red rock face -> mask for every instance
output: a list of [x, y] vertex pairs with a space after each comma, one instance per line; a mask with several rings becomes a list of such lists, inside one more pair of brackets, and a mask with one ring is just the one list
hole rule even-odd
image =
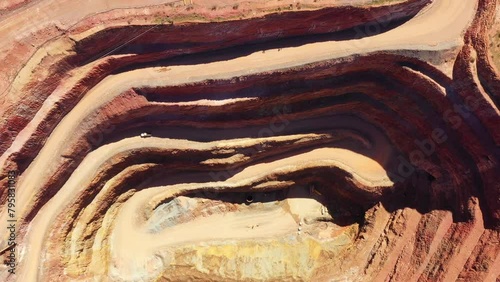
[[[493, 281], [500, 276], [500, 180], [499, 78], [488, 56], [488, 37], [495, 15], [496, 1], [413, 0], [394, 4], [345, 6], [313, 1], [300, 3], [255, 1], [236, 4], [176, 2], [168, 5], [107, 10], [74, 22], [66, 30], [48, 25], [6, 49], [9, 64], [1, 67], [14, 73], [4, 90], [0, 123], [1, 185], [15, 190], [0, 189], [1, 227], [10, 227], [9, 217], [17, 219], [12, 230], [2, 234], [0, 254], [5, 261], [0, 276], [7, 281], [73, 281], [91, 279], [107, 281], [406, 281]], [[7, 24], [17, 10], [38, 7], [13, 3], [0, 13]], [[29, 48], [22, 44], [30, 38], [47, 39]], [[8, 206], [15, 193], [15, 207]]]

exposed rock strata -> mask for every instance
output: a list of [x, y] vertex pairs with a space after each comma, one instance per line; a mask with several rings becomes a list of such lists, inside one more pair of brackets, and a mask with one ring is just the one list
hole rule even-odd
[[[500, 274], [499, 226], [500, 216], [498, 74], [488, 54], [488, 35], [493, 24], [496, 1], [478, 0], [475, 13], [454, 40], [396, 47], [383, 38], [418, 25], [419, 19], [453, 0], [415, 0], [379, 7], [310, 7], [305, 11], [281, 12], [261, 10], [260, 17], [243, 16], [233, 11], [217, 19], [208, 11], [195, 20], [183, 5], [149, 7], [161, 22], [124, 24], [136, 18], [110, 10], [87, 18], [42, 45], [30, 59], [13, 59], [11, 68], [16, 74], [2, 104], [1, 186], [7, 186], [8, 170], [17, 170], [17, 250], [19, 262], [17, 278], [3, 266], [0, 277], [9, 281], [70, 281], [96, 279], [105, 281], [178, 280], [225, 281], [327, 281], [333, 279], [353, 281], [456, 281], [494, 281]], [[331, 48], [352, 41], [353, 50], [342, 52]], [[6, 233], [0, 240], [3, 259], [8, 254]], [[2, 224], [7, 220], [7, 205], [0, 205]], [[452, 61], [451, 78], [441, 68]], [[301, 57], [297, 50], [310, 51], [312, 59]], [[136, 136], [147, 130], [155, 136], [143, 139]], [[0, 190], [2, 204], [7, 201], [7, 190]], [[469, 4], [455, 4], [458, 12]], [[260, 267], [276, 264], [274, 271]], [[95, 25], [105, 18], [107, 24]]]

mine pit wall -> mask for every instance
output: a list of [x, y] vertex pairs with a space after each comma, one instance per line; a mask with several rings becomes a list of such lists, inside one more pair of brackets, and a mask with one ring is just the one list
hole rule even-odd
[[[71, 153], [67, 153], [66, 155], [71, 156], [72, 154]], [[85, 154], [76, 154], [78, 157], [78, 155], [82, 156]], [[84, 149], [86, 146], [83, 146]], [[115, 124], [112, 125], [115, 126]]]
[[[408, 93], [414, 91], [417, 93], [428, 93], [430, 101], [436, 101], [431, 99], [431, 97], [442, 97], [442, 95], [431, 95], [430, 93], [436, 93], [438, 89], [424, 81], [416, 84], [409, 84], [408, 81], [414, 81], [416, 77], [413, 75], [411, 79], [405, 76], [412, 74], [403, 72], [395, 67], [394, 72], [390, 72], [386, 67], [393, 64], [389, 62], [398, 59], [404, 60], [404, 58], [394, 58], [388, 55], [374, 55], [366, 58], [362, 57], [357, 58], [347, 63], [342, 63], [335, 65], [333, 69], [329, 68], [327, 64], [322, 67], [315, 66], [308, 69], [300, 69], [300, 71], [294, 71], [286, 75], [287, 79], [294, 79], [293, 72], [296, 75], [307, 75], [307, 71], [314, 73], [314, 76], [321, 78], [326, 76], [330, 73], [357, 73], [354, 71], [366, 71], [371, 68], [378, 68], [382, 61], [385, 61], [383, 74], [390, 77], [392, 76], [394, 81], [402, 81], [399, 87], [406, 85], [413, 85], [413, 87], [431, 87], [429, 88], [424, 88], [408, 91], [403, 88], [398, 91], [402, 93]], [[414, 140], [422, 140], [431, 134], [433, 128], [427, 126], [425, 121], [418, 121], [417, 117], [411, 113], [407, 114], [407, 106], [402, 107], [398, 105], [405, 105], [405, 103], [386, 101], [387, 105], [397, 112], [405, 116], [402, 120], [411, 122], [408, 124], [417, 125], [418, 130], [411, 130], [407, 132], [399, 125], [394, 124], [389, 116], [380, 116], [369, 107], [365, 109], [365, 114], [360, 111], [360, 115], [366, 115], [365, 118], [368, 119], [373, 118], [374, 122], [379, 124], [380, 128], [387, 128], [388, 135], [394, 140], [404, 140], [409, 136], [413, 136]], [[72, 146], [69, 148], [79, 148], [77, 149], [72, 149], [64, 154], [69, 157], [63, 158], [62, 167], [55, 170], [56, 176], [51, 178], [51, 182], [41, 191], [38, 197], [45, 199], [51, 198], [43, 195], [46, 193], [53, 195], [65, 181], [71, 172], [80, 162], [88, 151], [94, 149], [89, 140], [78, 139], [75, 141], [78, 146]], [[459, 145], [450, 146], [449, 144], [444, 149], [439, 148], [437, 152], [444, 150], [443, 153], [449, 150], [455, 146], [455, 150], [459, 150], [452, 153], [446, 153], [447, 158], [454, 158], [453, 161], [444, 163], [446, 168], [446, 163], [452, 164], [446, 172], [441, 171], [437, 171], [435, 166], [426, 168], [431, 170], [429, 172], [437, 177], [440, 175], [447, 175], [449, 172], [452, 178], [455, 177], [458, 181], [464, 181], [463, 176], [459, 173], [450, 173], [452, 170], [462, 171], [467, 167], [471, 167], [471, 163], [464, 163], [464, 167], [457, 166], [467, 158], [464, 152], [460, 153], [461, 150]], [[116, 121], [108, 120], [109, 116], [103, 115], [95, 121], [91, 119], [87, 121], [88, 125], [92, 128], [87, 134], [95, 135], [100, 130], [106, 130], [107, 126], [101, 126], [104, 124], [114, 127], [120, 127], [120, 120]], [[138, 101], [140, 110], [134, 113], [139, 117], [147, 113], [156, 114], [164, 113], [167, 108], [157, 105], [148, 106], [149, 110], [145, 110], [144, 106], [140, 106], [145, 103], [144, 99]], [[462, 199], [466, 198], [471, 194], [476, 193], [465, 189], [456, 189], [457, 186], [475, 187], [476, 184], [464, 185], [464, 182], [458, 182], [456, 184], [448, 186], [446, 194], [450, 194], [452, 191], [464, 193], [455, 200], [458, 202]], [[412, 144], [411, 138], [408, 142], [400, 142], [394, 146], [401, 148], [400, 149], [401, 152], [411, 152], [419, 148], [405, 145]], [[445, 108], [439, 112], [443, 112], [450, 106], [444, 97], [441, 102], [434, 103], [433, 107], [441, 108]], [[255, 83], [254, 79], [263, 79], [257, 75], [252, 79], [248, 78], [242, 79], [236, 85], [240, 84], [249, 85]], [[477, 146], [477, 142], [472, 139], [471, 141], [461, 141], [467, 144], [476, 144], [473, 147], [475, 151], [481, 150], [481, 147]], [[386, 98], [380, 95], [381, 91], [368, 94], [383, 100]], [[290, 115], [290, 118], [295, 119], [303, 115], [307, 116], [311, 114], [300, 114]], [[25, 151], [24, 156], [34, 156], [35, 152]], [[437, 197], [442, 202], [449, 202], [448, 195], [443, 198]], [[278, 77], [268, 76], [279, 81], [280, 77], [286, 77], [277, 72]], [[450, 136], [454, 136], [453, 130], [449, 129], [445, 132]], [[227, 90], [225, 85], [235, 85], [230, 82], [223, 82], [223, 88]], [[466, 137], [470, 138], [474, 136], [473, 134], [463, 134], [462, 138]], [[422, 132], [422, 135], [413, 135], [414, 132]], [[350, 106], [344, 110], [350, 109], [352, 112], [353, 106]], [[134, 118], [134, 116], [127, 115], [127, 119]], [[440, 163], [436, 158], [432, 163]], [[38, 204], [31, 212], [36, 212]], [[465, 126], [459, 131], [468, 130]], [[220, 84], [220, 82], [214, 81], [214, 85]], [[203, 87], [207, 87], [207, 83], [202, 83]], [[402, 99], [406, 99], [406, 95], [401, 95]], [[428, 115], [428, 110], [424, 109], [424, 112]], [[457, 210], [464, 209], [464, 207], [458, 207]], [[95, 128], [90, 124], [96, 124]], [[43, 200], [39, 203], [41, 204], [46, 201]], [[315, 77], [308, 77], [309, 80]], [[161, 92], [163, 90], [159, 89], [157, 91]], [[102, 124], [97, 120], [102, 120]], [[188, 89], [190, 87], [181, 87]], [[120, 103], [124, 105], [125, 101]], [[337, 111], [341, 109], [337, 107]], [[434, 154], [431, 158], [435, 158]], [[455, 158], [452, 156], [460, 156]], [[125, 108], [125, 113], [128, 108]], [[178, 123], [183, 125], [183, 122]], [[421, 166], [425, 164], [418, 164]], [[411, 62], [414, 64], [417, 62]], [[265, 122], [265, 118], [262, 122]], [[80, 136], [78, 134], [74, 136]], [[125, 102], [130, 103], [131, 101]], [[443, 126], [442, 128], [447, 128]], [[472, 181], [477, 181], [477, 179]]]
[[[165, 45], [165, 49], [185, 49], [191, 46], [204, 45], [213, 46], [209, 49], [220, 49], [238, 45], [246, 45], [273, 41], [280, 39], [309, 35], [334, 34], [341, 31], [349, 31], [358, 26], [365, 33], [365, 26], [378, 22], [382, 27], [409, 19], [432, 1], [426, 0], [413, 0], [404, 3], [387, 6], [362, 8], [363, 7], [334, 7], [311, 11], [274, 13], [260, 18], [223, 21], [225, 22], [165, 24], [157, 25], [152, 30], [150, 26], [128, 26], [108, 27], [89, 36], [80, 39], [78, 34], [68, 36], [78, 38], [75, 48], [76, 52], [88, 58], [113, 51], [109, 54], [119, 54], [128, 48], [132, 48], [136, 45], [146, 46], [145, 53], [148, 45]], [[115, 50], [114, 48], [123, 42], [123, 38], [136, 38], [125, 47]], [[351, 36], [361, 36], [364, 34], [356, 34], [352, 32]]]
[[[171, 166], [151, 163], [123, 166], [123, 161], [117, 158], [107, 165], [99, 176], [95, 178], [83, 194], [79, 195], [76, 201], [72, 204], [63, 208], [55, 223], [55, 230], [59, 232], [50, 234], [49, 239], [50, 245], [47, 246], [48, 258], [46, 262], [47, 269], [58, 269], [63, 272], [68, 268], [69, 276], [76, 279], [85, 275], [85, 271], [91, 259], [92, 252], [87, 251], [91, 250], [98, 230], [103, 227], [103, 220], [104, 216], [136, 192], [136, 188], [149, 177], [153, 176], [157, 173], [163, 173], [174, 172], [175, 166]], [[83, 220], [84, 231], [79, 234], [80, 236], [72, 234], [76, 224], [82, 225]], [[117, 183], [112, 185], [105, 190], [103, 188], [104, 184], [114, 178]], [[72, 252], [71, 245], [76, 238], [77, 244], [76, 252]], [[99, 202], [90, 207], [93, 201]], [[112, 167], [116, 164], [117, 168]], [[83, 253], [80, 256], [78, 252]], [[125, 158], [128, 156], [120, 156]]]
[[[477, 167], [484, 176], [484, 185], [474, 187], [479, 190], [474, 194], [479, 197], [481, 201], [487, 203], [489, 212], [484, 215], [488, 226], [500, 224], [500, 211], [498, 208], [500, 205], [500, 184], [496, 179], [497, 172], [499, 165], [498, 145], [500, 140], [500, 130], [493, 124], [499, 124], [500, 120], [494, 109], [484, 99], [477, 86], [470, 78], [473, 74], [470, 72], [469, 63], [469, 52], [461, 52], [456, 62], [455, 75], [460, 82], [453, 85], [457, 92], [462, 98], [465, 105], [472, 105], [468, 107], [474, 115], [463, 120], [469, 123], [473, 129], [473, 133], [481, 139], [488, 141], [483, 141], [482, 147], [486, 149], [478, 157]], [[480, 135], [490, 135], [483, 138]]]
[[[114, 173], [109, 174], [112, 175]], [[92, 190], [94, 190], [93, 188]]]
[[[67, 100], [64, 102], [70, 104], [67, 102], [71, 102]], [[68, 108], [70, 108], [69, 106]], [[75, 90], [75, 92], [76, 92], [76, 91]], [[70, 97], [71, 99], [71, 96]], [[73, 103], [74, 105], [74, 102]], [[56, 117], [57, 117], [57, 116], [56, 115]], [[56, 120], [57, 122], [57, 119]], [[54, 121], [54, 123], [55, 123], [55, 122]]]
[[457, 78], [453, 83], [453, 89], [461, 99], [461, 104], [467, 106], [474, 115], [473, 118], [477, 121], [469, 121], [475, 123], [476, 135], [483, 139], [482, 143], [493, 152], [496, 151], [494, 147], [500, 144], [500, 130], [496, 127], [489, 126], [492, 124], [500, 122], [500, 118], [498, 115], [498, 109], [496, 109], [495, 105], [489, 102], [490, 97], [480, 89], [474, 78], [477, 74], [472, 67], [470, 62], [475, 59], [471, 57], [472, 48], [466, 45], [458, 55], [454, 68], [454, 78]]
[[[498, 183], [496, 173], [500, 166], [500, 137], [499, 118], [498, 114], [499, 108], [500, 78], [488, 54], [489, 42], [488, 36], [489, 30], [493, 23], [497, 4], [497, 0], [480, 0], [477, 14], [471, 26], [467, 31], [465, 35], [465, 45], [457, 58], [454, 70], [454, 75], [460, 83], [455, 83], [455, 87], [467, 106], [472, 109], [474, 116], [480, 119], [481, 125], [485, 127], [484, 131], [489, 132], [490, 138], [493, 142], [483, 146], [487, 147], [489, 152], [481, 156], [481, 161], [478, 165], [479, 169], [489, 176], [484, 178], [486, 182], [479, 194], [480, 200], [487, 203], [489, 212], [485, 214], [486, 226], [499, 228], [500, 224], [500, 183]], [[480, 90], [481, 85], [493, 103], [493, 105], [486, 103], [480, 96], [486, 95]], [[473, 73], [469, 65], [474, 63], [477, 69], [477, 73]], [[481, 84], [479, 87], [472, 79], [477, 76]], [[471, 57], [472, 49], [477, 54], [477, 58]]]
[[[104, 115], [104, 119], [106, 118], [110, 118], [106, 115]], [[144, 99], [140, 99], [140, 100], [144, 102]], [[58, 178], [60, 177], [56, 177], [56, 179]], [[71, 155], [70, 153], [69, 155]], [[425, 135], [424, 134], [424, 136], [425, 136]]]
[[[83, 217], [82, 213], [91, 201], [86, 195], [79, 196], [78, 206], [72, 205], [67, 207], [60, 212], [54, 230], [60, 230], [50, 235], [49, 242], [54, 242], [47, 246], [47, 251], [51, 254], [46, 262], [46, 266], [55, 267], [63, 270], [67, 263], [71, 261], [70, 268], [75, 267], [71, 274], [75, 278], [80, 277], [84, 274], [83, 270], [89, 265], [92, 253], [90, 251], [94, 242], [96, 232], [100, 227], [103, 215], [109, 211], [110, 207], [118, 202], [119, 197], [133, 189], [132, 194], [141, 189], [139, 185], [146, 179], [152, 176], [156, 173], [176, 173], [177, 166], [144, 164], [140, 167], [136, 166], [131, 170], [126, 173], [119, 173], [117, 177], [109, 173], [108, 176], [116, 178], [112, 181], [113, 187], [108, 189], [106, 195], [101, 195], [98, 199], [98, 204], [94, 203], [91, 212], [85, 210], [87, 222], [79, 222]], [[297, 184], [306, 184], [304, 175], [312, 176], [312, 172], [305, 171], [298, 174], [293, 173], [285, 178], [298, 179]], [[326, 168], [324, 177], [321, 171], [314, 171], [314, 176], [312, 180], [319, 180], [328, 178], [332, 171]], [[69, 252], [70, 240], [76, 240], [76, 244], [81, 247], [76, 250], [82, 252], [82, 256]], [[85, 227], [85, 231], [77, 234], [72, 234], [75, 222]], [[100, 188], [93, 185], [111, 180], [102, 178], [98, 181], [93, 181], [92, 188]], [[255, 185], [245, 185], [239, 189], [246, 190]], [[345, 172], [339, 171], [339, 179], [345, 176]], [[93, 194], [96, 194], [97, 189], [86, 190]], [[63, 258], [56, 254], [66, 253]], [[147, 210], [143, 213], [150, 214], [151, 212]], [[180, 196], [186, 193], [180, 193], [175, 196]], [[80, 264], [76, 268], [75, 263]], [[74, 213], [81, 213], [78, 216]], [[65, 241], [65, 245], [60, 243]], [[68, 258], [72, 256], [71, 260]]]
[[497, 2], [496, 0], [480, 0], [480, 8], [473, 24], [466, 34], [468, 36], [468, 40], [475, 50], [477, 54], [477, 73], [482, 85], [495, 103], [497, 110], [500, 108], [500, 76], [493, 63], [489, 54], [489, 41], [488, 34], [494, 23], [495, 19], [495, 14]]
[[[43, 102], [56, 88], [65, 74], [74, 69], [89, 63], [105, 55], [113, 55], [108, 50], [120, 45], [124, 38], [138, 38], [131, 43], [142, 45], [150, 44], [189, 45], [151, 54], [134, 55], [119, 63], [121, 68], [132, 63], [154, 61], [188, 53], [226, 48], [232, 46], [265, 42], [278, 38], [329, 33], [350, 29], [371, 21], [382, 22], [396, 22], [414, 15], [430, 2], [430, 0], [415, 0], [411, 2], [374, 8], [344, 7], [327, 8], [313, 11], [273, 14], [262, 18], [215, 23], [190, 23], [172, 26], [167, 25], [145, 26], [121, 27], [110, 27], [105, 30], [79, 40], [67, 51], [75, 53], [62, 58], [55, 58], [61, 62], [50, 62], [54, 59], [49, 58], [46, 65], [37, 66], [33, 77], [41, 76], [50, 80], [40, 83], [35, 81], [23, 87], [24, 97], [37, 97], [34, 101], [30, 99], [20, 99], [21, 95], [8, 94], [8, 97], [18, 97], [12, 101], [3, 116], [8, 118], [0, 126], [1, 137], [15, 136], [32, 118]], [[97, 82], [119, 67], [110, 65], [88, 81], [82, 82], [90, 89], [93, 83]], [[4, 153], [11, 143], [10, 139], [4, 138], [9, 141], [0, 145], [0, 153]], [[347, 21], [342, 17], [348, 12], [357, 16]], [[21, 113], [16, 111], [24, 105], [27, 112]], [[225, 28], [231, 30], [234, 34], [219, 32]], [[206, 41], [208, 34], [212, 34], [212, 43]], [[306, 26], [300, 26], [305, 24], [304, 17], [310, 18]], [[73, 37], [70, 33], [58, 40], [67, 40], [65, 36]], [[283, 30], [278, 37], [278, 29]], [[272, 24], [277, 20], [281, 24]], [[270, 38], [262, 37], [263, 33]], [[80, 95], [84, 95], [85, 91], [81, 91]], [[21, 117], [14, 120], [15, 115]], [[312, 24], [316, 29], [310, 29]], [[52, 70], [47, 73], [46, 68]], [[188, 37], [190, 42], [185, 42]], [[214, 32], [207, 32], [207, 29]], [[16, 92], [14, 88], [10, 90]]]
[[[452, 218], [449, 212], [443, 211], [437, 216], [424, 215], [420, 218], [418, 214], [405, 211], [398, 216], [391, 216], [388, 222], [388, 226], [402, 216], [407, 222], [411, 219], [419, 220], [417, 226], [424, 226], [422, 236], [416, 234], [414, 239], [410, 239], [410, 244], [414, 249], [401, 245], [402, 241], [397, 239], [401, 234], [406, 238], [411, 237], [409, 232], [415, 228], [423, 230], [414, 226], [405, 233], [398, 231], [391, 235], [380, 234], [380, 240], [390, 240], [390, 245], [385, 249], [378, 244], [373, 245], [373, 259], [380, 255], [380, 259], [369, 260], [366, 267], [366, 273], [375, 275], [380, 270], [384, 275], [388, 273], [393, 280], [399, 277], [412, 277], [408, 273], [413, 274], [415, 279], [419, 278], [423, 281], [431, 281], [447, 279], [459, 279], [459, 281], [470, 281], [470, 279], [496, 278], [494, 268], [499, 265], [499, 253], [498, 244], [487, 244], [488, 239], [498, 243], [498, 232], [493, 230], [483, 231], [481, 215], [472, 209], [468, 216]], [[483, 136], [477, 136], [474, 126], [467, 123], [455, 130], [452, 126], [448, 126], [446, 133], [452, 136], [455, 145], [436, 153], [439, 157], [439, 161], [433, 163], [445, 162], [456, 168], [445, 173], [452, 176], [460, 185], [447, 183], [438, 188], [434, 187], [435, 190], [446, 188], [459, 193], [459, 197], [465, 197], [456, 200], [462, 202], [473, 195], [478, 195], [480, 199], [480, 204], [488, 203], [481, 210], [485, 218], [487, 227], [495, 227], [498, 219], [498, 204], [493, 200], [498, 198], [499, 189], [495, 181], [496, 177], [495, 173], [498, 169], [498, 155], [491, 155], [491, 143], [487, 143], [496, 133], [495, 123], [490, 123], [485, 119], [483, 125], [490, 130]], [[379, 128], [395, 128], [396, 132], [386, 131], [392, 140], [398, 140], [395, 145], [401, 151], [407, 153], [419, 148], [410, 146], [404, 147], [398, 143], [412, 143], [412, 138], [416, 138], [428, 136], [432, 129], [423, 121], [416, 119], [410, 115], [412, 125], [415, 124], [419, 128], [418, 135], [409, 138], [398, 122], [390, 120], [384, 111], [378, 112], [368, 106], [354, 105], [345, 109], [357, 108], [360, 116], [366, 109], [366, 117], [375, 114], [374, 123], [379, 124]], [[139, 119], [141, 118], [140, 110], [132, 114], [130, 108], [118, 109], [114, 112], [110, 111], [111, 105], [134, 101], [132, 106], [137, 106], [139, 110], [148, 109], [147, 114], [152, 116], [159, 115], [166, 108], [160, 105], [153, 105], [132, 90], [116, 98], [103, 113], [94, 120], [88, 120], [90, 126], [93, 122], [97, 125], [111, 123], [117, 126], [122, 125], [121, 121], [115, 121], [114, 116], [123, 115]], [[78, 150], [70, 149], [53, 178], [54, 182], [43, 185], [49, 194], [57, 191], [67, 179], [71, 171], [79, 164], [86, 153], [94, 148], [83, 136], [88, 136], [89, 132], [82, 132], [69, 148], [76, 148], [81, 146], [83, 153], [78, 154]], [[124, 156], [116, 156], [117, 163], [111, 163], [109, 168], [102, 169], [104, 174], [93, 180], [92, 189], [87, 189], [86, 193], [99, 190], [106, 180], [129, 167], [148, 159], [142, 155], [136, 158]], [[491, 89], [496, 89], [496, 74], [484, 58], [484, 51], [474, 47], [478, 53], [478, 72], [490, 95]], [[452, 103], [446, 98], [438, 99], [437, 90], [425, 83], [420, 83], [418, 85], [428, 85], [413, 91], [427, 94], [433, 99], [426, 99], [432, 106], [426, 105], [439, 115], [449, 109]], [[422, 265], [410, 266], [408, 270], [399, 268], [403, 263], [393, 270], [387, 268], [392, 264], [385, 262], [384, 258], [393, 257], [399, 254], [398, 261], [406, 259], [402, 254], [411, 254], [410, 261], [419, 261]], [[458, 59], [455, 76], [470, 77], [469, 56], [468, 52], [462, 52]], [[160, 97], [160, 93], [169, 94], [176, 90], [197, 93], [190, 88], [213, 86], [215, 90], [221, 81], [210, 81], [201, 86], [182, 86], [177, 89], [149, 89]], [[29, 164], [39, 149], [25, 147], [19, 156], [13, 156], [10, 161]], [[84, 194], [80, 197], [82, 205], [67, 207], [74, 213], [78, 213], [87, 204], [94, 199], [95, 195]], [[398, 81], [404, 85], [408, 85], [416, 77], [410, 77], [408, 72], [403, 72], [395, 67], [392, 76], [402, 73]], [[54, 127], [68, 110], [58, 109], [54, 119], [47, 118], [45, 122], [47, 127]], [[463, 167], [471, 167], [471, 163], [476, 168], [467, 183], [463, 183]], [[349, 269], [349, 264], [353, 265], [360, 262], [354, 259], [360, 252], [355, 253], [343, 262], [342, 270]], [[161, 165], [150, 167], [145, 164], [145, 168], [133, 176], [139, 179], [144, 176], [146, 171], [154, 171], [158, 167], [165, 169]], [[68, 226], [66, 231], [60, 236], [53, 234], [58, 239], [50, 240], [52, 246], [57, 246], [57, 242], [61, 242], [74, 226]], [[471, 95], [471, 91], [456, 86], [455, 90], [461, 98]], [[53, 266], [59, 265], [56, 272], [63, 273], [64, 263], [60, 264], [56, 261], [49, 260], [46, 265]], [[120, 192], [127, 190], [127, 181], [120, 181], [115, 185]], [[34, 139], [37, 144], [46, 138], [43, 131]], [[108, 204], [116, 200], [116, 193], [106, 198]], [[91, 225], [84, 236], [93, 234], [95, 226]], [[371, 59], [361, 58], [358, 65], [362, 65]], [[39, 196], [42, 204], [51, 196]], [[472, 208], [474, 203], [469, 203], [468, 207], [458, 207], [457, 210]], [[371, 245], [366, 241], [358, 248], [367, 248]], [[209, 126], [210, 122], [198, 122], [199, 126]], [[68, 98], [75, 105], [80, 98]], [[82, 243], [82, 249], [88, 248], [88, 241]], [[84, 254], [81, 263], [85, 263], [88, 254]], [[428, 65], [422, 63], [421, 69], [429, 69]], [[455, 222], [453, 221], [468, 219], [472, 222]], [[121, 66], [114, 66], [108, 73], [119, 68]], [[123, 127], [133, 127], [135, 123], [130, 123]], [[488, 219], [486, 213], [493, 214], [491, 220]], [[457, 269], [448, 270], [453, 265], [457, 264]], [[135, 63], [134, 58], [130, 56], [130, 64]], [[67, 219], [60, 218], [57, 223], [61, 223]], [[480, 158], [484, 155], [489, 156], [487, 160]], [[301, 113], [292, 118], [301, 118]], [[437, 83], [448, 88], [448, 84]], [[376, 98], [378, 92], [370, 94]], [[104, 71], [101, 75], [104, 77], [108, 74]], [[242, 85], [241, 80], [240, 82], [231, 85]], [[252, 80], [243, 80], [249, 84]], [[37, 207], [31, 213], [36, 214]], [[445, 271], [435, 270], [439, 267]], [[487, 82], [490, 77], [493, 83]], [[491, 3], [488, 1], [480, 1], [484, 3]], [[95, 78], [97, 83], [101, 78]], [[397, 111], [397, 105], [392, 105]], [[374, 58], [380, 59], [378, 54]], [[422, 264], [422, 260], [429, 262]], [[407, 139], [411, 142], [401, 141]], [[27, 215], [28, 220], [32, 215]], [[440, 207], [439, 203], [434, 207]], [[463, 147], [458, 144], [463, 143]], [[318, 114], [327, 114], [323, 112]]]

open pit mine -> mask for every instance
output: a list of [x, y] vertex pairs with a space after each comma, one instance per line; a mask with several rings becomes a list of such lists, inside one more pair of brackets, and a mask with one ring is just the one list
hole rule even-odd
[[88, 281], [500, 281], [500, 4], [493, 0], [29, 0], [1, 0], [0, 13], [0, 281], [38, 282]]

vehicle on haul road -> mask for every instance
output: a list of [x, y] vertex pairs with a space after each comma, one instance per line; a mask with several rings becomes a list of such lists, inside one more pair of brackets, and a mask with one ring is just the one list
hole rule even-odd
[[144, 132], [140, 134], [140, 137], [143, 138], [147, 138], [152, 137], [152, 134], [147, 132]]

